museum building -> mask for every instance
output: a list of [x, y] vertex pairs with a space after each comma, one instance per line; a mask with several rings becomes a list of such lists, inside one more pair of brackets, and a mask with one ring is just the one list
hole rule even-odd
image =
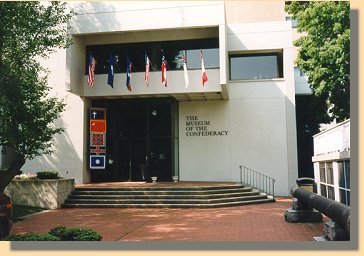
[[71, 3], [77, 14], [67, 28], [74, 42], [70, 48], [58, 51], [42, 62], [51, 72], [49, 81], [53, 93], [66, 101], [68, 107], [56, 124], [65, 127], [65, 132], [55, 137], [55, 153], [50, 156], [39, 157], [25, 164], [24, 171], [51, 169], [59, 171], [62, 176], [75, 179], [77, 183], [85, 183], [119, 181], [144, 181], [147, 175], [157, 176], [159, 181], [171, 181], [174, 175], [181, 181], [209, 181], [240, 182], [240, 165], [259, 171], [276, 180], [276, 195], [288, 195], [298, 176], [296, 117], [295, 96], [310, 94], [307, 83], [296, 71], [294, 65], [296, 50], [293, 46], [294, 30], [284, 10], [284, 1], [250, 2], [194, 1], [124, 2], [89, 2]]

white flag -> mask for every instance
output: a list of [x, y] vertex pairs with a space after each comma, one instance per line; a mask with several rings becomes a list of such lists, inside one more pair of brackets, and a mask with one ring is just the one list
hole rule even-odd
[[182, 51], [182, 55], [183, 65], [184, 73], [185, 87], [188, 88], [189, 84], [189, 79], [188, 75], [186, 61], [185, 56]]

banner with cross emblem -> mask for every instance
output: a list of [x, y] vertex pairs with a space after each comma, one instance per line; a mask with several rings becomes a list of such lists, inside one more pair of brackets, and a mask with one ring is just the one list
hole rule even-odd
[[106, 125], [107, 124], [106, 119], [106, 108], [90, 108], [90, 141], [89, 148], [90, 146], [89, 153], [90, 156], [89, 161], [90, 165], [90, 169], [105, 169], [106, 163], [105, 165], [106, 159], [106, 134], [107, 130]]

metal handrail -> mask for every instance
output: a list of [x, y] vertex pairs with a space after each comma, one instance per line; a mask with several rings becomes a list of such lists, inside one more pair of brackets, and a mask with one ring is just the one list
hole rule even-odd
[[271, 195], [274, 199], [274, 184], [276, 180], [266, 175], [256, 171], [244, 166], [240, 165], [240, 182], [242, 185], [244, 184], [248, 185], [265, 193]]

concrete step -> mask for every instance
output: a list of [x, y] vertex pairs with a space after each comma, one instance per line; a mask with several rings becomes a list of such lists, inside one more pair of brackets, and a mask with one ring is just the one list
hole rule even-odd
[[69, 199], [117, 199], [121, 200], [128, 199], [181, 199], [206, 199], [234, 197], [248, 196], [259, 195], [259, 191], [247, 191], [249, 192], [229, 193], [205, 194], [193, 194], [195, 193], [177, 194], [172, 193], [164, 194], [117, 194], [113, 195], [107, 194], [92, 194], [94, 195], [86, 194], [74, 194], [70, 195]]
[[243, 185], [228, 185], [224, 186], [218, 185], [220, 186], [179, 186], [181, 187], [176, 186], [150, 187], [78, 187], [74, 190], [77, 191], [129, 191], [182, 191], [197, 191], [214, 190], [229, 189], [250, 188]]
[[267, 195], [249, 187], [245, 187], [240, 185], [231, 185], [229, 186], [212, 186], [190, 187], [179, 187], [177, 186], [165, 187], [88, 187], [76, 188], [62, 206], [65, 208], [75, 208], [79, 207], [86, 208], [117, 208], [115, 207], [124, 208], [198, 208], [221, 207], [258, 203], [265, 203], [275, 201], [275, 200], [267, 197]]
[[158, 199], [154, 198], [150, 199], [135, 199], [133, 198], [120, 200], [118, 199], [67, 199], [65, 203], [70, 204], [74, 203], [75, 204], [208, 204], [229, 202], [244, 201], [263, 199], [265, 199], [267, 195], [255, 195], [251, 196], [231, 197], [225, 198], [199, 199], [181, 199], [177, 198], [169, 199]]
[[64, 204], [63, 207], [66, 208], [210, 208], [227, 207], [256, 204], [269, 203], [275, 202], [274, 199], [267, 198], [267, 199], [244, 201], [226, 203], [206, 204]]

